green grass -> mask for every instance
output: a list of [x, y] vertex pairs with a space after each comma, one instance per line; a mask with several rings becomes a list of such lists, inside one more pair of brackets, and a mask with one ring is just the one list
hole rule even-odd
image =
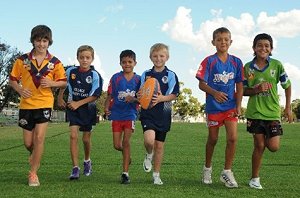
[[[50, 124], [47, 134], [45, 149], [39, 175], [41, 186], [36, 188], [27, 186], [27, 174], [29, 169], [27, 152], [22, 144], [22, 136], [21, 129], [15, 126], [0, 127], [0, 197], [123, 197], [145, 197], [224, 197], [299, 197], [300, 193], [299, 185], [300, 181], [300, 146], [299, 142], [300, 136], [299, 130], [300, 124], [284, 124], [284, 135], [281, 140], [281, 149], [275, 153], [265, 152], [263, 163], [260, 176], [264, 189], [260, 191], [248, 188], [251, 169], [252, 137], [245, 130], [245, 124], [239, 124], [239, 136], [235, 161], [233, 168], [239, 189], [227, 189], [218, 179], [224, 163], [225, 135], [225, 130], [222, 126], [213, 161], [213, 184], [208, 186], [201, 184], [200, 179], [204, 160], [205, 146], [207, 131], [205, 124], [173, 123], [171, 131], [167, 136], [164, 160], [161, 171], [161, 176], [164, 186], [153, 186], [152, 181], [152, 173], [144, 173], [142, 163], [144, 156], [143, 139], [141, 127], [139, 121], [131, 142], [132, 149], [132, 164], [130, 168], [131, 185], [121, 185], [119, 181], [121, 170], [121, 153], [113, 149], [112, 142], [112, 136], [109, 122], [103, 122], [98, 124], [93, 133], [92, 145], [93, 174], [89, 177], [81, 176], [79, 181], [69, 181], [68, 177], [71, 170], [71, 161], [69, 151], [69, 136], [67, 124]], [[80, 141], [80, 161], [83, 159], [82, 145]]]

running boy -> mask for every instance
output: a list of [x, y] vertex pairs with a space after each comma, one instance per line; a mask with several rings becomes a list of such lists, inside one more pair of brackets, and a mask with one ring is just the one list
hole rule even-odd
[[140, 117], [141, 123], [144, 133], [144, 144], [146, 151], [146, 155], [143, 163], [143, 167], [146, 172], [150, 172], [152, 168], [152, 158], [154, 157], [153, 181], [155, 185], [162, 185], [163, 183], [160, 177], [160, 172], [161, 164], [163, 159], [164, 145], [167, 133], [170, 129], [171, 125], [171, 117], [172, 103], [171, 101], [176, 99], [179, 92], [179, 84], [177, 76], [174, 72], [168, 69], [165, 64], [169, 58], [169, 50], [167, 45], [161, 43], [157, 43], [151, 47], [150, 52], [150, 58], [154, 65], [151, 69], [147, 70], [142, 74], [141, 79], [141, 87], [147, 78], [153, 77], [157, 79], [160, 85], [161, 92], [154, 96], [152, 100], [154, 107], [147, 110], [141, 109]]
[[272, 37], [267, 34], [263, 33], [257, 35], [254, 39], [253, 43], [254, 59], [246, 64], [244, 68], [245, 81], [244, 82], [244, 95], [250, 96], [248, 101], [246, 114], [247, 120], [247, 131], [253, 135], [254, 144], [254, 148], [252, 156], [252, 178], [249, 183], [250, 188], [262, 189], [260, 182], [259, 173], [265, 148], [268, 148], [272, 152], [279, 150], [280, 141], [280, 137], [283, 133], [280, 121], [281, 119], [281, 111], [278, 94], [277, 85], [280, 81], [281, 86], [285, 91], [286, 102], [285, 105], [284, 114], [288, 121], [292, 123], [291, 104], [291, 83], [287, 75], [281, 62], [269, 57], [272, 55], [273, 45]]
[[67, 87], [69, 94], [67, 104], [63, 99], [63, 94], [65, 89], [60, 89], [58, 97], [59, 106], [67, 107], [67, 116], [70, 128], [70, 149], [72, 162], [73, 166], [71, 174], [68, 179], [72, 180], [79, 179], [80, 171], [78, 159], [79, 155], [78, 142], [78, 130], [83, 132], [82, 138], [84, 150], [84, 169], [83, 174], [88, 177], [92, 172], [92, 163], [90, 158], [91, 150], [91, 139], [92, 125], [95, 125], [96, 121], [96, 109], [95, 100], [101, 95], [103, 82], [100, 75], [91, 65], [94, 59], [94, 50], [91, 46], [83, 45], [77, 49], [77, 59], [80, 65], [81, 66], [72, 66], [66, 70], [68, 83]]
[[66, 80], [65, 71], [61, 62], [54, 56], [48, 52], [49, 46], [53, 43], [52, 36], [52, 32], [50, 28], [44, 25], [38, 25], [33, 28], [31, 32], [31, 36], [30, 40], [33, 46], [31, 52], [24, 54], [15, 61], [10, 76], [9, 84], [21, 97], [19, 109], [19, 125], [23, 130], [23, 138], [25, 147], [30, 152], [29, 162], [31, 167], [29, 172], [28, 181], [29, 186], [39, 186], [40, 184], [37, 174], [44, 149], [44, 142], [47, 129], [51, 116], [51, 112], [54, 102], [54, 98], [52, 92], [53, 87], [66, 87]]
[[230, 31], [224, 27], [216, 29], [213, 33], [213, 38], [212, 43], [216, 48], [217, 52], [213, 55], [206, 57], [201, 63], [196, 75], [196, 77], [199, 81], [199, 88], [206, 93], [206, 108], [208, 132], [208, 137], [206, 145], [206, 160], [203, 169], [203, 173], [202, 182], [206, 184], [211, 184], [212, 182], [211, 176], [212, 172], [212, 160], [214, 149], [218, 139], [219, 129], [222, 125], [225, 125], [226, 131], [226, 138], [225, 161], [224, 169], [221, 173], [220, 180], [229, 188], [233, 188], [238, 187], [238, 185], [231, 170], [236, 148], [237, 136], [237, 116], [240, 115], [241, 109], [241, 104], [243, 93], [243, 65], [240, 59], [232, 55], [228, 54], [228, 50], [232, 42]]
[[135, 122], [137, 118], [137, 113], [138, 105], [136, 97], [140, 84], [140, 76], [134, 73], [133, 70], [136, 65], [136, 54], [131, 50], [123, 50], [120, 55], [120, 64], [123, 71], [119, 72], [115, 74], [111, 77], [107, 92], [108, 94], [107, 98], [105, 102], [105, 113], [109, 120], [112, 120], [113, 144], [115, 149], [122, 152], [123, 158], [123, 171], [121, 175], [121, 184], [129, 184], [130, 182], [129, 174], [128, 172], [131, 161], [130, 154], [130, 140], [131, 136], [134, 131], [135, 127]]

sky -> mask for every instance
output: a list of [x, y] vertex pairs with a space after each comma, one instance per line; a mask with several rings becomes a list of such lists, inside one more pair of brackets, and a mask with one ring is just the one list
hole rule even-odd
[[[104, 79], [104, 90], [106, 90], [110, 77], [115, 73], [121, 71], [119, 63], [119, 55], [122, 50], [129, 49], [135, 51], [137, 58], [137, 65], [134, 71], [139, 74], [153, 66], [149, 58], [149, 50], [152, 45], [159, 42], [167, 44], [170, 50], [170, 57], [166, 65], [178, 75], [179, 81], [184, 83], [183, 88], [190, 88], [194, 97], [197, 97], [201, 104], [205, 103], [205, 94], [198, 87], [198, 82], [195, 75], [201, 61], [207, 56], [215, 53], [215, 49], [211, 43], [213, 31], [220, 27], [227, 27], [231, 32], [233, 42], [229, 50], [230, 54], [240, 57], [244, 64], [253, 59], [252, 41], [258, 33], [267, 33], [271, 35], [274, 41], [273, 58], [281, 60], [292, 83], [292, 100], [300, 98], [300, 0], [294, 0], [169, 0], [105, 0], [76, 0], [68, 1], [60, 0], [42, 1], [28, 0], [24, 1], [14, 0], [1, 1], [0, 24], [0, 40], [5, 43], [25, 53], [31, 51], [30, 34], [32, 27], [40, 24], [44, 24], [50, 27], [53, 33], [53, 43], [48, 50], [60, 59], [64, 65], [78, 64], [76, 57], [77, 48], [81, 45], [91, 45], [95, 50], [95, 59], [93, 64]], [[280, 103], [285, 104], [284, 92], [279, 85]], [[242, 106], [246, 106], [247, 98], [244, 97]]]

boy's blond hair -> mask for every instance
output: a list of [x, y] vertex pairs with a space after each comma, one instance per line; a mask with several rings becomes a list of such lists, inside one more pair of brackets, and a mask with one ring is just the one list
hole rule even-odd
[[77, 50], [77, 58], [81, 52], [86, 51], [90, 51], [93, 59], [94, 59], [94, 50], [91, 46], [87, 45], [84, 45], [80, 46]]
[[169, 47], [166, 45], [162, 43], [157, 43], [153, 45], [150, 49], [150, 58], [152, 54], [154, 51], [157, 51], [165, 49], [167, 53], [168, 57], [169, 55]]

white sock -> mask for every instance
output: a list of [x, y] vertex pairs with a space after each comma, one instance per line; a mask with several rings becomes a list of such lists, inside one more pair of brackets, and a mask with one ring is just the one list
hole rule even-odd
[[89, 159], [88, 160], [84, 160], [85, 163], [86, 161], [86, 163], [92, 160]]
[[153, 177], [159, 177], [160, 176], [159, 172], [153, 172]]
[[148, 154], [150, 153], [147, 153], [147, 158], [151, 158], [152, 160], [153, 155], [153, 151], [152, 153]]
[[126, 174], [124, 175], [129, 176], [129, 173], [127, 172], [122, 172], [122, 174]]

